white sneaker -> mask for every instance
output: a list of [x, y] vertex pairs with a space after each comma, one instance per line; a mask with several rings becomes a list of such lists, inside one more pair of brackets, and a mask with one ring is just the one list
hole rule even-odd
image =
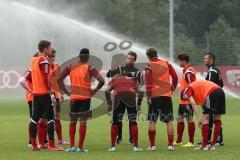
[[140, 152], [144, 150], [138, 147], [134, 147], [133, 150], [135, 152]]
[[168, 151], [174, 151], [174, 147], [172, 146], [168, 146]]
[[201, 151], [208, 151], [210, 147], [211, 146], [207, 145], [201, 149], [203, 150]]
[[209, 148], [209, 150], [215, 150], [216, 149], [215, 145], [211, 145]]
[[204, 148], [201, 144], [199, 147], [193, 149], [196, 150], [201, 150], [205, 151], [209, 150], [209, 145], [206, 145]]
[[79, 148], [78, 147], [76, 152], [88, 152], [88, 150], [83, 148], [81, 149]]
[[156, 149], [157, 151], [156, 146], [152, 146], [151, 148], [150, 146], [145, 150], [152, 151], [156, 151]]
[[116, 152], [116, 147], [112, 147], [108, 149], [108, 152]]

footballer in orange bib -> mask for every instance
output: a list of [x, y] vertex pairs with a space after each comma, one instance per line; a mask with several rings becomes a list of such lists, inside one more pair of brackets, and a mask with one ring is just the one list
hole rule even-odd
[[148, 149], [152, 151], [156, 150], [155, 144], [155, 140], [156, 130], [155, 126], [158, 118], [167, 125], [168, 141], [168, 150], [173, 151], [174, 149], [173, 144], [174, 134], [173, 123], [172, 125], [173, 117], [173, 113], [172, 98], [173, 92], [177, 86], [178, 80], [177, 74], [172, 66], [168, 61], [158, 58], [157, 54], [157, 50], [153, 48], [149, 48], [146, 52], [149, 62], [145, 69], [146, 87], [147, 97], [147, 101], [149, 105], [148, 115], [149, 125], [149, 129], [148, 133], [149, 135], [150, 145]]
[[[224, 92], [222, 88], [216, 84], [212, 82], [204, 80], [199, 80], [201, 81], [196, 81], [190, 84], [187, 88], [183, 90], [181, 94], [181, 98], [184, 100], [189, 100], [192, 106], [196, 116], [199, 121], [199, 126], [201, 127], [202, 131], [202, 145], [195, 149], [205, 150], [214, 149], [215, 149], [215, 145], [218, 137], [221, 126], [221, 115], [225, 114], [225, 96]], [[209, 118], [210, 114], [214, 114], [214, 123], [215, 125], [213, 137], [210, 146], [207, 145], [208, 141], [209, 123]], [[200, 120], [198, 113], [197, 105], [201, 105], [203, 109], [203, 114]]]
[[[55, 145], [54, 138], [54, 126], [53, 113], [53, 109], [51, 105], [52, 104], [50, 95], [52, 91], [51, 90], [51, 84], [49, 78], [50, 69], [50, 65], [48, 60], [47, 58], [50, 53], [52, 49], [51, 46], [51, 42], [45, 40], [41, 40], [38, 45], [39, 53], [37, 56], [32, 58], [31, 67], [31, 76], [32, 80], [33, 88], [32, 92], [34, 96], [33, 99], [33, 109], [32, 116], [30, 124], [30, 134], [31, 138], [32, 148], [33, 151], [41, 149], [46, 149], [56, 151], [61, 151], [65, 149], [63, 148]], [[44, 140], [45, 135], [46, 131], [46, 126], [48, 127], [48, 131], [49, 145], [47, 146], [45, 145]], [[36, 142], [36, 136], [38, 132], [38, 135], [40, 147], [40, 148], [37, 147]]]
[[[195, 128], [195, 124], [193, 120], [193, 112], [192, 107], [189, 101], [187, 100], [182, 100], [179, 95], [179, 106], [178, 110], [177, 127], [177, 139], [175, 143], [175, 145], [181, 145], [184, 147], [190, 147], [194, 146], [194, 138]], [[189, 65], [189, 57], [186, 53], [182, 53], [177, 56], [177, 58], [179, 66], [183, 68], [183, 72], [182, 72], [180, 85], [179, 89], [179, 93], [181, 93], [188, 85], [196, 80], [196, 73], [194, 69]], [[185, 125], [184, 120], [184, 118], [186, 118], [188, 125], [188, 132], [189, 138], [187, 144], [182, 145], [182, 139]]]
[[59, 73], [59, 68], [58, 64], [55, 63], [56, 52], [57, 51], [53, 49], [48, 57], [50, 64], [50, 80], [52, 85], [51, 85], [53, 93], [52, 102], [56, 102], [51, 104], [53, 104], [54, 116], [55, 125], [55, 129], [57, 136], [58, 140], [58, 144], [69, 144], [69, 142], [65, 141], [62, 136], [62, 126], [60, 118], [60, 113], [61, 109], [60, 103], [62, 103], [64, 99], [63, 95], [60, 91], [57, 81]]
[[[83, 146], [87, 128], [86, 124], [89, 114], [91, 114], [91, 108], [90, 108], [92, 96], [100, 89], [101, 89], [104, 84], [104, 80], [98, 71], [93, 67], [87, 63], [89, 59], [89, 50], [85, 48], [80, 51], [79, 58], [80, 58], [79, 62], [75, 62], [67, 66], [60, 74], [58, 79], [58, 83], [61, 90], [66, 94], [70, 96], [70, 107], [69, 111], [70, 117], [69, 131], [70, 143], [70, 147], [65, 151], [70, 152], [76, 152], [74, 151], [83, 152], [88, 152]], [[76, 150], [74, 146], [76, 128], [76, 124], [78, 119], [80, 119], [79, 138], [78, 148]], [[68, 75], [70, 77], [71, 93], [67, 90], [63, 81]], [[92, 89], [92, 78], [96, 78], [99, 82], [96, 88]]]

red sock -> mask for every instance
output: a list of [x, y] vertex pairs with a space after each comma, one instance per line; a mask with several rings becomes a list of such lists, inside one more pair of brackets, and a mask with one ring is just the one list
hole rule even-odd
[[185, 128], [184, 123], [185, 122], [181, 122], [177, 123], [177, 141], [175, 142], [180, 143], [182, 142], [182, 138], [184, 130], [184, 126]]
[[170, 135], [169, 133], [168, 138], [168, 146], [173, 146], [174, 135]]
[[208, 144], [208, 140], [209, 126], [208, 124], [203, 124], [202, 127], [202, 146], [204, 147]]
[[79, 132], [79, 143], [78, 148], [83, 149], [83, 145], [86, 133], [86, 127], [87, 129], [86, 125], [80, 125]]
[[133, 139], [134, 145], [134, 147], [138, 147], [138, 128], [137, 124], [132, 124], [131, 127], [131, 131]]
[[150, 147], [155, 146], [155, 140], [156, 130], [149, 130], [148, 132], [150, 144]]
[[35, 147], [37, 146], [36, 142], [36, 138], [32, 137], [30, 138], [32, 146], [36, 146]]
[[44, 124], [44, 141], [47, 142], [48, 128], [47, 124]]
[[37, 125], [37, 130], [39, 143], [40, 145], [44, 145], [44, 140], [45, 126], [44, 128], [45, 124], [43, 122], [39, 122]]
[[189, 143], [190, 141], [193, 145], [194, 144], [194, 140], [195, 128], [195, 123], [193, 122], [189, 122], [188, 125], [188, 129], [189, 139]]
[[213, 140], [211, 141], [211, 145], [215, 145], [217, 140], [218, 139], [221, 126], [222, 125], [221, 120], [215, 120], [214, 122], [215, 126], [214, 129]]
[[118, 132], [118, 125], [116, 125], [112, 124], [111, 129], [111, 147], [115, 147], [115, 143]]
[[62, 130], [61, 121], [59, 120], [55, 120], [55, 124], [56, 130], [55, 128], [57, 136], [58, 140], [58, 141], [62, 141]]
[[70, 143], [70, 148], [74, 147], [75, 136], [76, 128], [76, 123], [70, 123], [69, 127], [69, 131]]
[[50, 147], [54, 147], [55, 145], [55, 141], [54, 140], [50, 140], [49, 143], [49, 144]]

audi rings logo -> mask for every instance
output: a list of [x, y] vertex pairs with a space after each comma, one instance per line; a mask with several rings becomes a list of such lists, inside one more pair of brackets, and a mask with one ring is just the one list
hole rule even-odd
[[17, 71], [11, 70], [6, 71], [2, 70], [0, 70], [0, 89], [13, 89], [17, 88], [19, 84], [19, 80], [21, 77], [21, 76]]

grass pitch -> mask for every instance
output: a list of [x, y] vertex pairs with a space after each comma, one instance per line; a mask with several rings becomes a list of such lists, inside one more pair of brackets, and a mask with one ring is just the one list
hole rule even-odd
[[[149, 152], [145, 150], [140, 153], [134, 153], [128, 142], [128, 123], [125, 118], [123, 125], [123, 140], [122, 144], [118, 145], [116, 153], [108, 153], [107, 150], [110, 145], [110, 119], [107, 115], [92, 120], [88, 122], [87, 135], [85, 141], [85, 147], [90, 151], [87, 153], [78, 153], [56, 152], [52, 152], [45, 150], [37, 152], [31, 152], [27, 145], [28, 141], [27, 130], [27, 125], [29, 120], [28, 113], [28, 109], [24, 101], [18, 100], [6, 100], [0, 102], [0, 155], [1, 160], [21, 159], [26, 160], [36, 160], [40, 159], [44, 160], [89, 159], [103, 159], [108, 160], [129, 159], [134, 160], [147, 159], [178, 160], [201, 160], [206, 159], [211, 160], [222, 159], [220, 160], [240, 159], [237, 155], [240, 154], [240, 129], [239, 125], [240, 119], [240, 109], [239, 104], [240, 100], [236, 99], [227, 99], [227, 114], [223, 118], [223, 128], [225, 147], [219, 147], [214, 151], [194, 151], [193, 148], [189, 148], [175, 147], [175, 152], [167, 152], [167, 145], [166, 126], [162, 123], [158, 123], [157, 127], [156, 144], [158, 150], [155, 152]], [[145, 115], [147, 107], [146, 102], [143, 102], [143, 112], [141, 116], [142, 117], [138, 123], [139, 127], [139, 143], [142, 148], [146, 149], [148, 145], [147, 122], [145, 119]], [[68, 122], [62, 120], [63, 134], [64, 139], [68, 139]], [[200, 129], [196, 127], [195, 141], [200, 141]], [[187, 127], [185, 124], [184, 140], [187, 140]], [[177, 113], [177, 101], [174, 101], [174, 112]], [[78, 133], [76, 139], [76, 145], [78, 140]], [[175, 140], [176, 138], [176, 127], [175, 128]], [[173, 123], [176, 125], [176, 121]]]

